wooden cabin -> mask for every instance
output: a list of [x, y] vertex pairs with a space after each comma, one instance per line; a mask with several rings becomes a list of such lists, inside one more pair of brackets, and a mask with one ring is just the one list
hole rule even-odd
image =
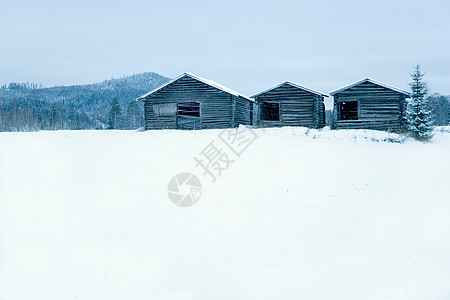
[[276, 86], [251, 96], [256, 100], [256, 108], [255, 125], [259, 127], [299, 126], [303, 126], [311, 128], [323, 128], [325, 125], [325, 114], [324, 97], [328, 97], [328, 95], [299, 85], [288, 81], [287, 81]]
[[252, 113], [254, 100], [212, 81], [202, 78], [190, 73], [185, 73], [180, 76], [142, 96], [137, 99], [144, 102], [145, 120], [145, 129], [204, 129], [236, 127], [240, 124], [247, 125], [252, 125]]
[[333, 120], [332, 129], [369, 129], [399, 132], [405, 129], [406, 98], [410, 98], [410, 93], [400, 89], [374, 80], [369, 78], [367, 78], [334, 91], [329, 94], [334, 97], [333, 114]]

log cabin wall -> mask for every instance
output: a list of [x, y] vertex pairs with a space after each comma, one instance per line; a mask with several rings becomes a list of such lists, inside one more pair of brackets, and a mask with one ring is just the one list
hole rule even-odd
[[234, 127], [238, 127], [240, 124], [247, 125], [253, 125], [253, 117], [252, 119], [253, 111], [253, 102], [249, 101], [248, 100], [241, 97], [233, 96], [235, 98], [234, 121]]
[[[182, 76], [181, 78], [165, 86], [159, 90], [143, 99], [145, 103], [144, 107], [145, 115], [145, 129], [204, 129], [236, 127], [240, 124], [247, 125], [251, 125], [252, 101], [242, 97], [231, 94], [188, 76]], [[164, 106], [172, 104], [176, 106], [181, 103], [199, 103], [200, 107], [200, 111], [199, 116], [192, 116], [180, 115], [180, 111], [177, 109], [166, 115], [159, 114], [159, 108]]]
[[[284, 84], [257, 96], [255, 98], [257, 104], [256, 121], [256, 126], [261, 127], [299, 126], [302, 126], [312, 128], [323, 128], [325, 123], [324, 96], [312, 93], [289, 84]], [[263, 110], [264, 103], [278, 103], [279, 107], [279, 120], [264, 120], [263, 114], [262, 110]]]
[[[406, 94], [366, 81], [355, 86], [333, 94], [334, 100], [333, 110], [334, 118], [333, 129], [368, 129], [389, 131], [398, 132], [403, 130], [405, 126]], [[341, 114], [341, 106], [353, 101], [357, 104], [357, 119], [351, 119], [345, 120]]]

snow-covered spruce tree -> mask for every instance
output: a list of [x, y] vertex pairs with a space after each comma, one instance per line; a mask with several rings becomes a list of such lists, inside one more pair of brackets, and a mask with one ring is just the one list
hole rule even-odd
[[409, 127], [409, 129], [416, 139], [421, 140], [427, 140], [431, 138], [433, 129], [431, 117], [431, 113], [428, 109], [428, 105], [426, 95], [428, 91], [427, 84], [423, 79], [424, 75], [420, 69], [420, 64], [416, 65], [414, 72], [411, 75], [412, 80], [409, 84], [412, 92], [411, 95], [411, 99], [408, 106], [407, 116], [407, 120]]
[[111, 108], [109, 114], [108, 123], [109, 129], [120, 129], [121, 125], [122, 113], [120, 105], [117, 98], [113, 98], [111, 105]]

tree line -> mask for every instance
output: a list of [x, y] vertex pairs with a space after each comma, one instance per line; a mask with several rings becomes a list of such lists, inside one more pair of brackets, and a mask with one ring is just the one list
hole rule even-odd
[[[138, 97], [170, 80], [156, 73], [142, 73], [116, 79], [106, 80], [100, 83], [85, 85], [42, 88], [36, 84], [24, 83], [13, 83], [0, 87], [0, 131], [24, 131], [102, 129], [136, 129], [143, 126], [143, 104], [134, 100]], [[113, 123], [110, 117], [111, 113], [116, 113]]]
[[135, 100], [131, 100], [123, 113], [118, 101], [116, 97], [112, 103], [109, 115], [116, 114], [114, 121], [110, 118], [107, 120], [93, 119], [85, 112], [64, 103], [50, 103], [39, 101], [22, 100], [18, 101], [12, 101], [4, 105], [0, 106], [0, 131], [13, 131], [11, 132], [26, 131], [55, 130], [74, 130], [97, 129], [135, 129], [143, 127], [143, 110]]
[[[136, 129], [144, 126], [143, 104], [135, 101], [137, 97], [170, 80], [155, 73], [143, 73], [117, 79], [107, 80], [101, 83], [87, 85], [63, 87], [43, 88], [35, 84], [25, 83], [13, 83], [0, 87], [0, 131], [24, 131], [57, 130], [108, 129]], [[450, 96], [444, 96], [437, 93], [427, 96], [426, 83], [420, 70], [420, 66], [417, 66], [412, 76], [411, 88], [413, 92], [408, 111], [410, 124], [416, 122], [416, 127], [427, 128], [434, 126], [450, 125]], [[331, 117], [330, 111], [326, 111], [327, 125]]]

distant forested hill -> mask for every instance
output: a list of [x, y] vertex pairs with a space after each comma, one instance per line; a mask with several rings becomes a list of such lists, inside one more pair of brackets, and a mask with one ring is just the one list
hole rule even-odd
[[148, 72], [87, 85], [67, 86], [44, 88], [28, 83], [13, 83], [0, 87], [0, 131], [26, 131], [68, 129], [103, 129], [108, 127], [108, 116], [113, 98], [117, 98], [122, 111], [119, 129], [133, 129], [143, 126], [143, 109], [140, 103], [136, 106], [134, 100], [139, 96], [148, 92], [170, 80], [170, 79], [155, 73]]

